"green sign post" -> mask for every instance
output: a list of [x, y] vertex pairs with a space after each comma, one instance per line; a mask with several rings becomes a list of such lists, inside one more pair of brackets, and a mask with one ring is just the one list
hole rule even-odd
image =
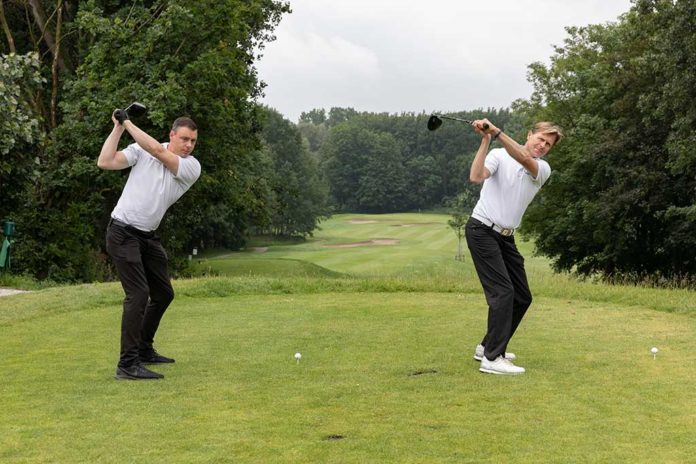
[[3, 230], [4, 239], [2, 245], [0, 249], [0, 269], [9, 270], [11, 266], [11, 260], [10, 255], [11, 243], [12, 243], [10, 239], [14, 233], [15, 227], [15, 223], [11, 221], [7, 220], [3, 223], [2, 232]]

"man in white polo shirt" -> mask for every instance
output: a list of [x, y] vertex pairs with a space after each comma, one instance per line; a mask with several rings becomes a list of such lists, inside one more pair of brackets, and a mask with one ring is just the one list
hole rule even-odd
[[[170, 143], [160, 143], [133, 124], [123, 110], [116, 110], [112, 116], [114, 128], [104, 143], [97, 164], [103, 170], [119, 170], [131, 167], [131, 171], [118, 203], [112, 212], [106, 236], [106, 248], [114, 263], [125, 293], [121, 326], [120, 357], [116, 372], [116, 379], [146, 380], [163, 378], [162, 374], [151, 371], [144, 364], [174, 363], [174, 359], [163, 356], [153, 348], [154, 337], [162, 317], [174, 296], [168, 269], [167, 255], [155, 232], [168, 208], [175, 202], [196, 182], [201, 172], [201, 165], [191, 154], [197, 142], [197, 125], [189, 117], [175, 119], [169, 135]], [[136, 142], [122, 151], [116, 150], [123, 131], [127, 131]]]
[[[480, 362], [480, 371], [486, 373], [510, 375], [525, 373], [525, 369], [511, 363], [517, 357], [512, 353], [507, 353], [506, 348], [532, 301], [524, 266], [524, 259], [517, 250], [514, 233], [521, 223], [524, 212], [536, 194], [551, 175], [551, 169], [548, 163], [541, 159], [562, 137], [561, 129], [553, 123], [539, 121], [529, 133], [525, 145], [520, 145], [488, 120], [473, 121], [473, 126], [483, 139], [472, 163], [469, 180], [474, 183], [483, 183], [479, 199], [465, 228], [467, 243], [489, 307], [488, 314], [487, 332], [482, 341], [475, 349], [474, 358]], [[488, 151], [491, 142], [497, 138], [504, 147]]]

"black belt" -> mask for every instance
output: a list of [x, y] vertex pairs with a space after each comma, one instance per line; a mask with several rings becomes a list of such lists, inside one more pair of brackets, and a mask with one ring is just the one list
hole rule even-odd
[[155, 235], [155, 231], [144, 231], [137, 228], [112, 217], [108, 225], [115, 225], [124, 228], [129, 231], [144, 238], [153, 238]]

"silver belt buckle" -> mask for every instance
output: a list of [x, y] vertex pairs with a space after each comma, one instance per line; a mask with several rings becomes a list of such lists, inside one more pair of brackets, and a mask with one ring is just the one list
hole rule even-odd
[[506, 237], [511, 236], [514, 234], [514, 229], [502, 228], [501, 229], [499, 233], [501, 234], [501, 235]]

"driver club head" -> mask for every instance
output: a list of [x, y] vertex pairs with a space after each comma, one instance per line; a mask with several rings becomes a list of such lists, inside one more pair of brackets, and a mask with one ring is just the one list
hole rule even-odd
[[428, 118], [427, 126], [428, 130], [432, 131], [436, 130], [442, 125], [443, 121], [436, 115], [431, 115], [429, 119]]
[[135, 116], [136, 117], [145, 114], [147, 111], [147, 107], [141, 103], [137, 102], [132, 102], [125, 110], [129, 117]]
[[[448, 116], [432, 114], [428, 120], [427, 127], [430, 131], [437, 130], [442, 124], [444, 119], [462, 122], [469, 125], [473, 125], [474, 121], [471, 120]], [[488, 130], [489, 126], [487, 123], [482, 124], [482, 130]]]

